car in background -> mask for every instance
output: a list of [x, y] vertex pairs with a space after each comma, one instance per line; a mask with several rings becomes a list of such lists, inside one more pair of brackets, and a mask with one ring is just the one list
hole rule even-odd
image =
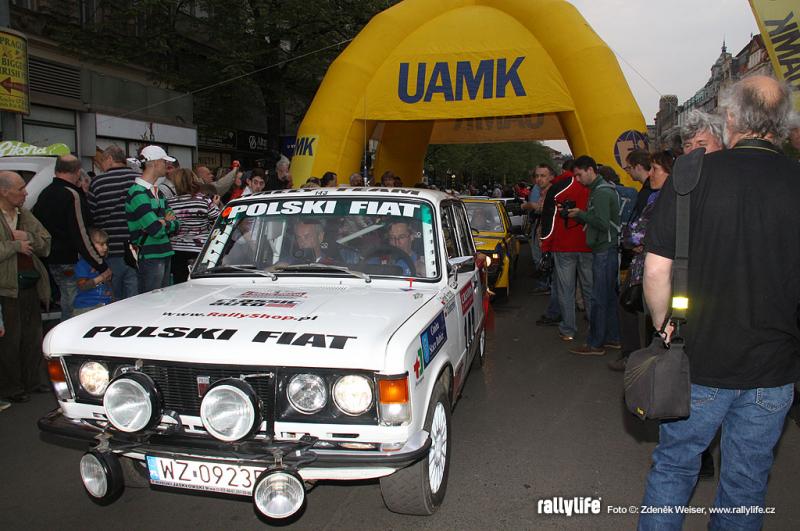
[[57, 144], [45, 147], [38, 147], [16, 141], [1, 141], [0, 146], [0, 171], [12, 171], [19, 174], [26, 181], [27, 196], [23, 207], [30, 210], [34, 205], [41, 191], [51, 183], [54, 176], [55, 163], [57, 156], [71, 153], [67, 145]]
[[510, 294], [512, 279], [516, 271], [520, 246], [520, 238], [523, 229], [521, 225], [513, 226], [503, 200], [483, 197], [464, 197], [463, 200], [466, 207], [477, 250], [489, 258], [487, 265], [488, 287], [495, 297], [501, 300], [508, 298]]
[[258, 515], [280, 522], [302, 513], [307, 490], [319, 481], [378, 479], [385, 505], [396, 513], [430, 515], [444, 502], [454, 441], [450, 414], [471, 368], [483, 366], [485, 349], [484, 287], [465, 207], [461, 201], [442, 192], [400, 188], [329, 188], [264, 192], [231, 201], [222, 212], [187, 282], [129, 298], [75, 317], [57, 326], [45, 337], [43, 349], [59, 407], [38, 421], [42, 431], [87, 441], [89, 448], [77, 467], [90, 499], [104, 505], [118, 498], [126, 484], [250, 497]]

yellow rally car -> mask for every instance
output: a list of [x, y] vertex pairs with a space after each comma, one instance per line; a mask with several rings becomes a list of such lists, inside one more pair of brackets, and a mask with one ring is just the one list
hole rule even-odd
[[465, 204], [473, 234], [476, 250], [485, 254], [490, 258], [487, 269], [489, 287], [496, 297], [505, 298], [509, 297], [512, 278], [516, 270], [519, 255], [520, 241], [516, 236], [522, 234], [522, 227], [512, 225], [507, 211], [502, 201], [489, 198], [468, 197], [462, 198]]

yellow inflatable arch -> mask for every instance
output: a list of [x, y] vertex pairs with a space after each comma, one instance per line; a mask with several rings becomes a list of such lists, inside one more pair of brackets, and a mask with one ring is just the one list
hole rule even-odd
[[631, 149], [647, 147], [646, 124], [612, 52], [571, 4], [563, 0], [406, 0], [375, 16], [331, 65], [299, 129], [291, 169], [296, 186], [329, 170], [337, 173], [341, 183], [359, 169], [366, 143], [370, 138], [379, 141], [374, 174], [377, 178], [389, 168], [409, 187], [420, 180], [428, 144], [434, 144], [567, 139], [573, 154], [591, 154], [599, 163], [613, 165], [625, 180], [624, 157]]

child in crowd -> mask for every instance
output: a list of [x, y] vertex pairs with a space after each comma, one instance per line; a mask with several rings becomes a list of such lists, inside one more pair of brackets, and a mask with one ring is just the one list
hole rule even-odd
[[[75, 275], [78, 288], [78, 292], [74, 301], [74, 315], [82, 314], [110, 303], [112, 299], [111, 285], [108, 281], [110, 277], [110, 268], [101, 276], [84, 258], [80, 258], [75, 267]], [[102, 229], [92, 229], [88, 232], [93, 245], [101, 257], [105, 257], [108, 252], [108, 234]]]

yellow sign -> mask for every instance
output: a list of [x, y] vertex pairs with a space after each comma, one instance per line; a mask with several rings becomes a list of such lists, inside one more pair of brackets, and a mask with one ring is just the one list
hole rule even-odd
[[619, 175], [625, 175], [615, 156], [622, 133], [646, 130], [644, 121], [614, 55], [568, 0], [403, 0], [373, 18], [330, 67], [298, 131], [298, 137], [314, 138], [313, 152], [295, 150], [291, 171], [296, 184], [302, 184], [309, 176], [331, 171], [343, 176], [359, 170], [368, 138], [379, 142], [374, 165], [375, 177], [390, 169], [408, 184], [421, 180], [425, 154], [430, 143], [475, 143], [566, 138], [574, 155], [589, 154], [599, 162], [615, 166]]
[[28, 64], [27, 41], [23, 35], [3, 28], [0, 32], [0, 110], [28, 114], [30, 110], [28, 75]]
[[297, 137], [294, 150], [291, 168], [292, 173], [298, 173], [307, 177], [300, 182], [295, 179], [295, 184], [302, 184], [310, 176], [322, 177], [322, 173], [315, 175], [312, 174], [315, 157], [319, 142], [319, 135], [306, 135]]
[[795, 0], [750, 0], [750, 4], [755, 16], [774, 69], [778, 76], [791, 86], [793, 93], [793, 105], [795, 110], [800, 112], [800, 4]]

